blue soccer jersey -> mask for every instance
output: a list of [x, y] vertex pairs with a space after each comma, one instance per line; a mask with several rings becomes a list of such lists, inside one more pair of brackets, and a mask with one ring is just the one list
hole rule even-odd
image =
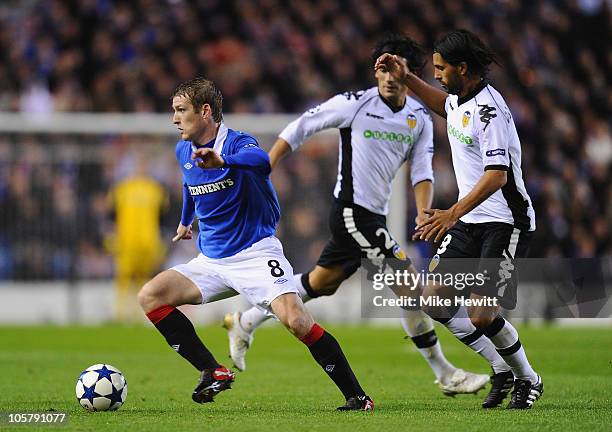
[[198, 249], [208, 258], [221, 258], [231, 256], [251, 246], [260, 240], [273, 235], [280, 217], [280, 207], [269, 177], [271, 169], [267, 153], [260, 148], [255, 138], [247, 134], [229, 129], [221, 123], [216, 139], [205, 145], [221, 155], [225, 162], [225, 167], [218, 169], [204, 169], [197, 167], [191, 157], [194, 148], [191, 141], [178, 141], [176, 148], [176, 156], [183, 173], [183, 208], [180, 222], [186, 226], [192, 224], [194, 217], [198, 219], [200, 232], [197, 241]]

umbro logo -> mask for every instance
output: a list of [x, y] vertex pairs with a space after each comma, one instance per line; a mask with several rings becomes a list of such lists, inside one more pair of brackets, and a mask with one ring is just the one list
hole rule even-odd
[[177, 352], [179, 352], [180, 344], [175, 344], [177, 345], [171, 345], [172, 348]]
[[366, 111], [366, 116], [382, 120], [383, 118], [384, 120], [384, 117], [374, 114], [367, 112]]
[[277, 279], [274, 283], [275, 284], [283, 284], [287, 282], [288, 280], [284, 278], [279, 278], [281, 279]]
[[189, 170], [190, 169], [194, 166], [190, 163], [188, 162], [183, 165], [185, 169]]
[[328, 365], [325, 367], [325, 371], [328, 373], [331, 373], [334, 369], [335, 368], [335, 364], [330, 364], [332, 365]]

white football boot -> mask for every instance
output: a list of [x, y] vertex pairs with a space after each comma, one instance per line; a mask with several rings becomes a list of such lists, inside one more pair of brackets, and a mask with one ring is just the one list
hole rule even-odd
[[241, 312], [236, 312], [232, 313], [227, 313], [224, 318], [223, 327], [228, 330], [230, 357], [238, 370], [243, 371], [246, 369], [246, 365], [245, 356], [253, 340], [253, 334], [244, 330], [240, 323]]
[[458, 368], [445, 375], [439, 380], [434, 381], [442, 391], [444, 395], [453, 397], [457, 394], [475, 394], [486, 386], [489, 381], [489, 376], [484, 374], [476, 374], [464, 371], [463, 369]]

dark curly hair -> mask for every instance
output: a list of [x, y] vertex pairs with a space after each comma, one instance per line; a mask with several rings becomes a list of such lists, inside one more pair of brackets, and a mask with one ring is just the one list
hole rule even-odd
[[400, 33], [388, 33], [377, 42], [372, 53], [372, 59], [374, 63], [381, 54], [388, 53], [400, 56], [406, 59], [409, 69], [414, 73], [420, 76], [426, 63], [425, 52], [421, 46], [408, 36]]
[[195, 112], [200, 112], [204, 104], [209, 104], [211, 108], [214, 121], [219, 124], [222, 120], [222, 111], [223, 97], [220, 91], [213, 82], [202, 77], [197, 77], [193, 79], [179, 84], [172, 94], [172, 98], [179, 96], [186, 96], [193, 105]]
[[444, 36], [434, 44], [434, 51], [440, 54], [445, 61], [454, 66], [456, 66], [462, 62], [466, 63], [468, 67], [468, 74], [475, 75], [485, 78], [488, 74], [491, 63], [499, 64], [493, 51], [489, 48], [473, 33], [467, 30], [461, 29], [452, 31]]

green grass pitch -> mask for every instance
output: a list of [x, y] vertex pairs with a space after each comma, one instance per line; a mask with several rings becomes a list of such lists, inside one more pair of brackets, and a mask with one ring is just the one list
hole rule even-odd
[[[531, 411], [482, 410], [479, 405], [485, 393], [447, 398], [433, 385], [433, 375], [410, 341], [404, 340], [400, 327], [328, 327], [343, 347], [364, 387], [377, 404], [374, 413], [355, 412], [343, 413], [333, 411], [344, 399], [313, 360], [305, 347], [277, 325], [260, 329], [248, 357], [248, 370], [238, 375], [232, 390], [221, 393], [213, 404], [197, 405], [191, 401], [190, 394], [197, 381], [197, 372], [167, 346], [161, 336], [150, 326], [68, 327], [0, 327], [0, 412], [64, 411], [69, 413], [69, 423], [58, 430], [108, 431], [252, 431], [283, 431], [303, 430], [329, 432], [345, 430], [360, 431], [431, 430], [435, 431], [492, 430], [581, 431], [612, 430], [612, 329], [605, 328], [521, 327], [520, 335], [532, 363], [544, 378], [545, 390], [543, 397]], [[126, 404], [117, 412], [88, 413], [75, 400], [74, 386], [80, 372], [92, 364], [105, 362], [120, 368], [128, 379], [129, 391]], [[455, 365], [487, 374], [486, 362], [458, 342], [443, 328], [437, 328], [446, 354]], [[219, 327], [204, 327], [197, 330], [219, 361], [229, 365], [225, 331]], [[0, 430], [54, 430], [55, 426], [9, 426], [5, 420]]]

